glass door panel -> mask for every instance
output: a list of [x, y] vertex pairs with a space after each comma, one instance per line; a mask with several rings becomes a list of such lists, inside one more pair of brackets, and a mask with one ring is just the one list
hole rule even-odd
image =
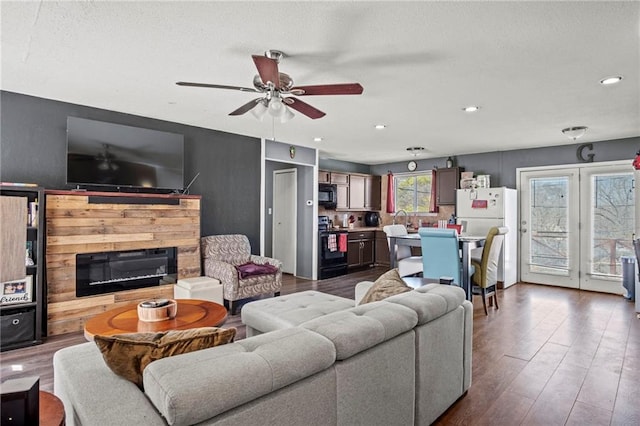
[[634, 175], [628, 164], [613, 164], [576, 166], [571, 168], [555, 168], [520, 171], [520, 242], [521, 252], [520, 261], [521, 281], [560, 286], [611, 293], [623, 294], [621, 256], [635, 256], [632, 243], [635, 227], [635, 200]]
[[529, 172], [522, 172], [521, 197], [521, 277], [523, 281], [578, 288], [577, 264], [579, 259], [578, 254], [579, 247], [571, 237], [578, 234], [577, 218], [578, 194], [577, 190], [578, 170], [573, 169]]
[[582, 214], [581, 222], [585, 224], [582, 230], [582, 262], [581, 269], [584, 273], [581, 280], [581, 288], [591, 290], [623, 294], [621, 256], [631, 256], [635, 258], [632, 242], [635, 223], [635, 196], [633, 171], [614, 166], [608, 167], [594, 167], [581, 170], [581, 182]]

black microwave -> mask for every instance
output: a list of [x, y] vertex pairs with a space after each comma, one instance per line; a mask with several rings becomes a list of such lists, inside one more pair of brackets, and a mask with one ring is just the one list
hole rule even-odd
[[333, 184], [326, 184], [323, 183], [319, 184], [318, 197], [318, 204], [326, 209], [336, 209], [337, 193], [337, 185]]

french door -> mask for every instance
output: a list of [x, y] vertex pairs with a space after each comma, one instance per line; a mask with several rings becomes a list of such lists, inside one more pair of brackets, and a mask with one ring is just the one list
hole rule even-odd
[[634, 256], [632, 241], [635, 224], [635, 196], [633, 171], [629, 164], [612, 163], [601, 165], [589, 165], [566, 168], [553, 168], [520, 171], [520, 235], [521, 249], [520, 268], [522, 281], [620, 294], [623, 294], [621, 256]]

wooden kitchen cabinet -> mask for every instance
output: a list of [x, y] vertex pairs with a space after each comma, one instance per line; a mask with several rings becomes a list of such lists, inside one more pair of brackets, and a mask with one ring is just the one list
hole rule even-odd
[[349, 174], [346, 173], [332, 172], [330, 174], [330, 183], [340, 185], [340, 184], [344, 185], [348, 185], [349, 183]]
[[365, 210], [365, 176], [352, 174], [349, 178], [349, 203], [348, 208], [354, 210]]
[[372, 175], [372, 176], [365, 176], [364, 197], [364, 208], [367, 210], [381, 210], [381, 176]]
[[318, 174], [319, 183], [328, 183], [335, 184], [337, 191], [336, 210], [349, 211], [381, 210], [381, 176], [362, 174], [355, 173], [351, 174], [339, 172], [333, 172], [321, 170]]
[[436, 175], [437, 179], [436, 190], [437, 197], [436, 202], [437, 205], [456, 205], [456, 191], [459, 187], [460, 183], [460, 172], [465, 169], [458, 167], [451, 168], [437, 169]]
[[353, 269], [369, 266], [374, 263], [375, 248], [375, 235], [374, 231], [364, 231], [360, 232], [349, 232], [348, 241], [348, 249], [347, 256], [348, 268]]
[[375, 231], [375, 264], [382, 266], [390, 266], [390, 256], [388, 242], [387, 237], [385, 232], [381, 231]]
[[337, 188], [336, 210], [347, 210], [349, 206], [349, 185], [337, 185], [336, 188]]
[[319, 170], [318, 173], [318, 183], [331, 183], [331, 172], [323, 170]]
[[336, 184], [337, 191], [336, 210], [345, 210], [349, 209], [349, 196], [350, 192], [349, 181], [349, 175], [345, 173], [331, 172], [330, 175], [330, 180], [332, 184]]

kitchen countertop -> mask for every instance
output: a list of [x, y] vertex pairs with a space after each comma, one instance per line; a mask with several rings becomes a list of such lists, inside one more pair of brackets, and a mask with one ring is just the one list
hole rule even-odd
[[[374, 227], [373, 227], [361, 226], [363, 227], [345, 228], [341, 227], [337, 230], [343, 231], [356, 232], [373, 231], [377, 231], [384, 232], [382, 226]], [[407, 231], [410, 233], [416, 233], [417, 229], [412, 228], [408, 228]]]
[[363, 227], [355, 227], [350, 229], [346, 229], [350, 232], [354, 232], [373, 231], [381, 231], [383, 230], [382, 227], [369, 227], [365, 226]]

